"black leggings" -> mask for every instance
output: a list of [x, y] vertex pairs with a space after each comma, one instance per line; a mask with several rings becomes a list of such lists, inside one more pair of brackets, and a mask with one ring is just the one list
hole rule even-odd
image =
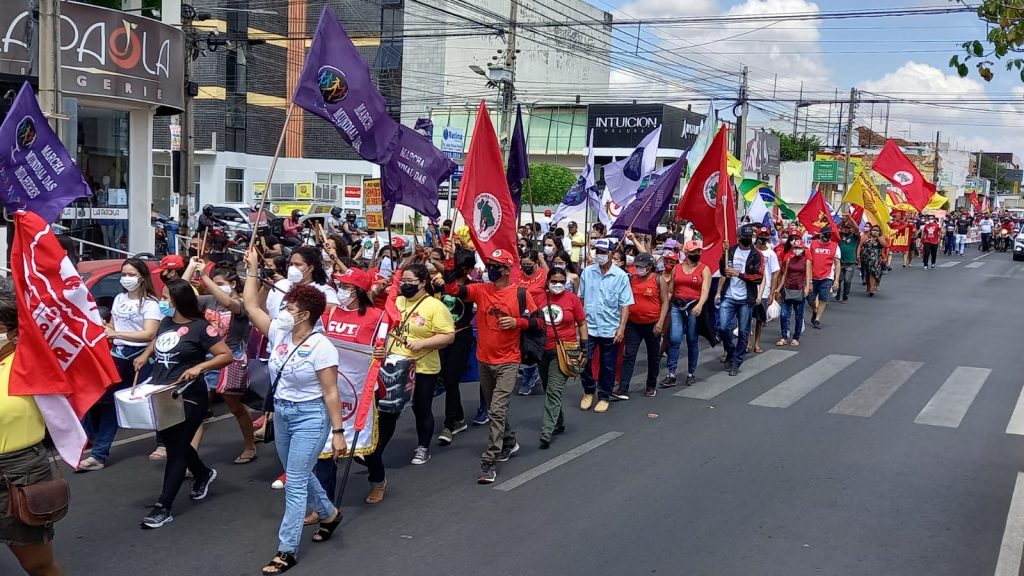
[[415, 385], [413, 397], [413, 411], [415, 416], [418, 442], [417, 446], [429, 447], [434, 431], [434, 417], [432, 411], [432, 406], [435, 389], [440, 377], [438, 374], [421, 374], [417, 373], [415, 377]]
[[474, 339], [472, 331], [468, 328], [456, 333], [455, 339], [452, 344], [440, 351], [442, 370], [441, 376], [445, 389], [445, 407], [444, 426], [450, 429], [454, 429], [456, 423], [465, 420], [460, 388], [460, 381], [468, 366]]
[[201, 460], [197, 452], [191, 445], [191, 441], [202, 424], [208, 410], [209, 400], [204, 380], [200, 379], [189, 387], [184, 403], [185, 420], [181, 423], [161, 431], [160, 436], [165, 446], [167, 455], [161, 496], [157, 502], [169, 510], [185, 479], [186, 468], [191, 471], [194, 479], [207, 478], [212, 471]]
[[377, 444], [373, 453], [365, 457], [365, 462], [368, 469], [368, 479], [371, 484], [379, 484], [385, 481], [386, 476], [383, 460], [383, 454], [395, 431], [400, 415], [378, 411], [377, 431], [378, 435]]
[[925, 266], [934, 266], [935, 264], [938, 251], [938, 244], [923, 243], [924, 251], [923, 262]]

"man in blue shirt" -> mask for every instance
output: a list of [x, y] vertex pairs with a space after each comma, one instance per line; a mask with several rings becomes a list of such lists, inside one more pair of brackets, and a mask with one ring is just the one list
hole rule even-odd
[[[588, 364], [581, 376], [584, 393], [580, 406], [581, 410], [589, 410], [594, 403], [595, 391], [599, 399], [593, 410], [597, 413], [606, 412], [609, 406], [615, 375], [618, 345], [623, 341], [625, 328], [629, 315], [629, 307], [634, 301], [628, 275], [611, 261], [610, 254], [615, 248], [615, 239], [602, 238], [595, 242], [595, 263], [588, 266], [581, 272], [579, 296], [583, 301], [588, 327], [589, 339], [586, 343]], [[595, 351], [599, 360], [599, 379], [595, 382], [590, 364], [595, 356]]]

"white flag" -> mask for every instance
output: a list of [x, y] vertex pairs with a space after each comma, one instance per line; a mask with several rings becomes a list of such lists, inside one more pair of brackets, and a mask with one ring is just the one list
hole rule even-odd
[[660, 126], [644, 138], [634, 151], [627, 158], [605, 165], [604, 170], [605, 182], [613, 200], [620, 205], [625, 206], [636, 197], [638, 189], [644, 177], [655, 170], [657, 153], [662, 127]]
[[767, 227], [772, 228], [772, 223], [773, 219], [771, 213], [760, 194], [755, 194], [747, 210], [747, 214], [752, 224], [760, 223]]
[[568, 219], [577, 221], [584, 220], [587, 206], [592, 203], [591, 196], [596, 193], [593, 141], [593, 129], [590, 131], [587, 158], [583, 171], [576, 181], [568, 191], [561, 204], [552, 217], [550, 226], [554, 227], [563, 220]]

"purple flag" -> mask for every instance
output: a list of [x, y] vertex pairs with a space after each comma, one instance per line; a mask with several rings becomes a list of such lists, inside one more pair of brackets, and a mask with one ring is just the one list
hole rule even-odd
[[517, 105], [516, 120], [510, 144], [506, 175], [511, 197], [519, 214], [522, 201], [522, 180], [530, 178], [529, 172], [528, 157], [521, 113], [521, 105]]
[[383, 180], [382, 197], [384, 208], [385, 223], [390, 224], [395, 204], [402, 204], [435, 220], [440, 219], [440, 211], [438, 207], [438, 184], [446, 179], [456, 169], [456, 165], [436, 148], [422, 135], [404, 125], [400, 125], [398, 142], [389, 162], [383, 168]]
[[308, 111], [332, 123], [343, 137], [364, 160], [383, 165], [390, 157], [398, 136], [398, 124], [388, 115], [384, 99], [371, 80], [367, 64], [358, 52], [331, 9], [325, 4], [293, 99], [294, 103]]
[[631, 229], [635, 232], [646, 234], [654, 234], [672, 199], [686, 161], [684, 155], [670, 166], [657, 170], [643, 178], [639, 185], [636, 199], [624, 208], [612, 226], [612, 230], [626, 230]]
[[432, 140], [433, 136], [433, 124], [431, 118], [418, 118], [415, 123], [414, 129], [421, 132], [428, 140]]
[[0, 128], [0, 198], [10, 212], [22, 209], [35, 213], [48, 223], [52, 223], [59, 218], [63, 209], [74, 199], [91, 195], [91, 190], [79, 169], [42, 114], [32, 88], [25, 82]]

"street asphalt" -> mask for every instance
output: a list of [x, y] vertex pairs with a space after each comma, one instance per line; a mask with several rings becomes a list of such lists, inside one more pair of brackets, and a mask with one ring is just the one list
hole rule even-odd
[[[1024, 448], [1024, 406], [1015, 411], [1021, 391], [1019, 345], [1024, 265], [999, 252], [980, 257], [973, 247], [965, 257], [941, 258], [937, 270], [897, 268], [883, 279], [880, 293], [868, 299], [857, 281], [849, 304], [829, 303], [821, 331], [808, 328], [799, 348], [776, 349], [778, 322], [767, 326], [761, 355], [750, 355], [739, 376], [729, 379], [717, 361], [718, 351], [703, 351], [697, 387], [660, 390], [655, 398], [642, 397], [642, 376], [635, 376], [631, 400], [617, 403], [604, 415], [579, 412], [579, 383], [569, 384], [565, 398], [567, 431], [547, 451], [537, 448], [543, 396], [513, 397], [510, 415], [523, 450], [499, 468], [498, 483], [488, 487], [475, 484], [486, 432], [473, 426], [449, 447], [432, 446], [433, 457], [424, 467], [409, 464], [416, 441], [412, 414], [405, 414], [386, 456], [390, 487], [382, 505], [365, 505], [366, 473], [356, 465], [344, 501], [345, 522], [329, 543], [313, 544], [307, 527], [295, 573], [416, 576], [492, 575], [885, 575], [960, 576], [1017, 574], [1024, 537], [1024, 483], [1013, 499]], [[269, 487], [281, 469], [272, 445], [261, 445], [259, 459], [245, 467], [230, 464], [241, 448], [236, 424], [230, 417], [209, 424], [200, 455], [220, 472], [205, 502], [189, 502], [186, 487], [176, 502], [174, 522], [156, 531], [139, 530], [138, 522], [159, 493], [163, 465], [146, 460], [153, 441], [144, 436], [115, 447], [105, 471], [68, 475], [72, 488], [71, 514], [57, 525], [56, 551], [67, 575], [255, 575], [274, 553], [284, 494]], [[462, 388], [468, 416], [476, 412], [476, 385]], [[0, 575], [19, 574], [12, 556], [0, 552]], [[444, 399], [437, 398], [434, 409], [439, 433]]]

